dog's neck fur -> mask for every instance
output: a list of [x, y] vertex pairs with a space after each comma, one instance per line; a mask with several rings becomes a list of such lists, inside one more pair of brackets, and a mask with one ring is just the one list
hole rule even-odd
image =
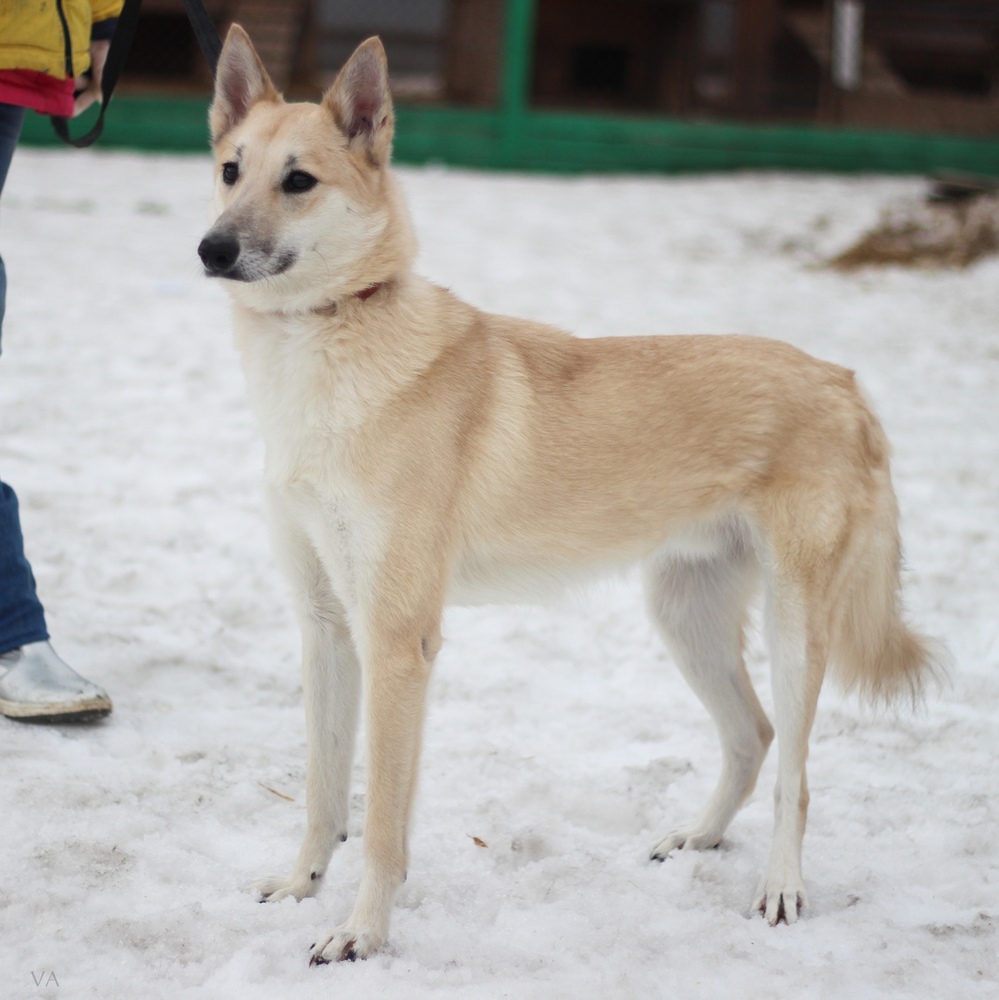
[[[281, 464], [283, 451], [294, 452], [294, 444], [270, 437], [280, 429], [270, 426], [270, 415], [308, 403], [314, 419], [307, 425], [342, 443], [416, 382], [435, 365], [459, 332], [474, 320], [475, 309], [456, 302], [449, 293], [413, 273], [388, 281], [366, 301], [353, 294], [339, 299], [329, 312], [263, 313], [236, 303], [236, 341], [265, 435], [271, 443], [271, 461]], [[442, 323], [443, 310], [466, 312], [466, 323]]]

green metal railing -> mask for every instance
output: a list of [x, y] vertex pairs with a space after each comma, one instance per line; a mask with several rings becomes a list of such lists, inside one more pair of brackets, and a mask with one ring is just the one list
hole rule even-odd
[[[397, 108], [396, 161], [411, 163], [439, 162], [466, 167], [564, 172], [666, 172], [765, 169], [812, 171], [913, 173], [956, 170], [999, 176], [999, 137], [988, 139], [799, 125], [749, 125], [699, 122], [672, 118], [566, 113], [533, 110], [529, 103], [535, 0], [507, 0], [500, 102], [497, 109], [480, 110], [402, 106]], [[101, 146], [183, 152], [207, 150], [207, 98], [120, 95], [108, 113]], [[58, 142], [46, 120], [31, 115], [24, 132], [24, 142], [51, 145]], [[74, 134], [89, 127], [82, 121], [74, 126]]]

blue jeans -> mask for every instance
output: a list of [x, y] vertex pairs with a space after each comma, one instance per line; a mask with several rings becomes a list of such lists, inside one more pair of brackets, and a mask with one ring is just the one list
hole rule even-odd
[[[3, 188], [14, 151], [18, 141], [26, 109], [12, 105], [0, 103], [0, 193]], [[0, 332], [1, 334], [5, 307], [6, 287], [6, 274], [2, 258], [0, 256]]]
[[[36, 595], [35, 583], [30, 565], [24, 556], [17, 497], [9, 486], [0, 481], [0, 654], [31, 642], [40, 641], [48, 638], [43, 608]], [[24, 116], [24, 108], [0, 103], [0, 189], [1, 193], [20, 132]], [[6, 274], [0, 257], [0, 333], [4, 312], [6, 289]]]

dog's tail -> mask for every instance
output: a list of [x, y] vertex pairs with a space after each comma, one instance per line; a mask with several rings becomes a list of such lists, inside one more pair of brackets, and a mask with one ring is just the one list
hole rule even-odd
[[949, 656], [943, 644], [914, 632], [903, 619], [900, 590], [901, 548], [898, 525], [898, 509], [887, 466], [888, 443], [873, 414], [863, 432], [872, 457], [874, 480], [873, 503], [852, 541], [836, 615], [831, 623], [830, 650], [834, 674], [846, 691], [853, 691], [872, 703], [886, 705], [900, 701], [919, 703], [927, 680], [940, 680], [946, 675]]

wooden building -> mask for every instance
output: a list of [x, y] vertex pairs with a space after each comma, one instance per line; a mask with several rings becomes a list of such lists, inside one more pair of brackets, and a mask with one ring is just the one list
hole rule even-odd
[[[737, 121], [810, 122], [999, 136], [999, 2], [995, 0], [606, 0], [536, 0], [530, 88], [532, 104], [540, 108], [630, 112]], [[496, 99], [499, 38], [495, 28], [504, 7], [502, 0], [453, 0], [453, 37], [449, 38], [448, 93], [454, 101], [488, 104]]]
[[[537, 109], [620, 112], [714, 120], [818, 123], [999, 137], [999, 0], [530, 0], [528, 100]], [[236, 19], [249, 30], [279, 86], [293, 92], [325, 81], [355, 43], [371, 34], [381, 34], [390, 50], [398, 93], [402, 99], [477, 107], [493, 107], [501, 101], [504, 26], [511, 0], [208, 0], [208, 8], [219, 25]], [[182, 0], [145, 0], [140, 29], [124, 83], [162, 89], [208, 86], [208, 77], [186, 22]]]
[[[205, 0], [220, 30], [233, 20], [246, 25], [278, 86], [292, 98], [314, 98], [358, 41], [379, 33], [389, 53], [397, 116], [395, 157], [407, 163], [434, 161], [474, 167], [577, 171], [693, 171], [742, 169], [923, 172], [947, 170], [999, 176], [999, 0]], [[179, 0], [145, 0], [135, 43], [100, 142], [106, 146], [183, 151], [207, 149], [206, 109], [212, 82]], [[30, 115], [21, 139], [40, 144], [57, 142], [49, 123]], [[90, 126], [86, 115], [72, 129], [80, 135]]]

